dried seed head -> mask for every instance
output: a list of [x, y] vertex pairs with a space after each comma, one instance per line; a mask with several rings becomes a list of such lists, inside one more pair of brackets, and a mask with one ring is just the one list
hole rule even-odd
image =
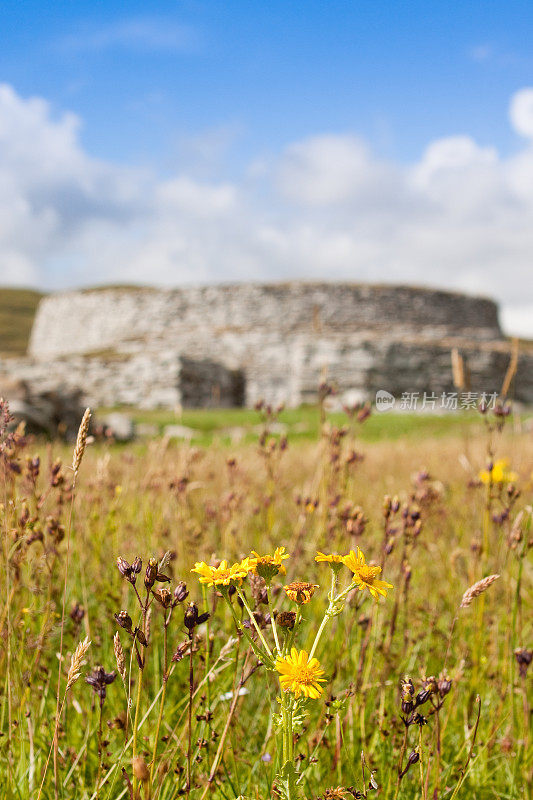
[[176, 649], [172, 657], [172, 662], [177, 662], [181, 661], [187, 652], [190, 646], [190, 641], [186, 641], [179, 644]]
[[118, 625], [127, 631], [132, 635], [132, 619], [126, 611], [122, 611], [119, 613], [114, 615]]
[[445, 696], [450, 692], [452, 685], [452, 680], [448, 676], [443, 673], [440, 674], [437, 684], [438, 693], [442, 699]]
[[126, 668], [125, 655], [121, 644], [119, 635], [118, 630], [114, 636], [113, 641], [114, 647], [114, 651], [117, 667], [119, 673], [123, 682], [125, 682], [126, 674]]
[[275, 618], [277, 625], [283, 628], [290, 630], [294, 628], [296, 617], [296, 612], [290, 611], [286, 611], [278, 614]]
[[133, 759], [132, 764], [134, 777], [139, 781], [144, 783], [149, 780], [150, 775], [146, 761], [140, 756], [138, 756]]
[[116, 672], [106, 672], [102, 666], [97, 666], [85, 678], [85, 680], [93, 689], [98, 696], [100, 700], [101, 705], [103, 705], [106, 695], [107, 686], [111, 684], [116, 679]]
[[75, 474], [78, 472], [85, 451], [90, 422], [91, 414], [90, 408], [87, 408], [81, 421], [74, 450], [72, 467]]
[[466, 608], [470, 606], [473, 600], [481, 594], [493, 583], [500, 577], [499, 574], [494, 574], [486, 577], [477, 582], [467, 589], [464, 594], [459, 608]]
[[162, 587], [164, 588], [152, 590], [152, 593], [157, 600], [164, 609], [168, 609], [170, 607], [172, 600], [172, 594], [167, 587]]
[[80, 676], [80, 671], [83, 664], [85, 656], [89, 648], [91, 641], [86, 637], [83, 641], [78, 644], [74, 653], [71, 657], [71, 662], [67, 678], [66, 692], [68, 691]]
[[191, 633], [196, 626], [201, 624], [209, 618], [209, 613], [205, 612], [200, 615], [198, 612], [198, 608], [195, 603], [190, 602], [186, 610], [184, 616], [184, 625]]

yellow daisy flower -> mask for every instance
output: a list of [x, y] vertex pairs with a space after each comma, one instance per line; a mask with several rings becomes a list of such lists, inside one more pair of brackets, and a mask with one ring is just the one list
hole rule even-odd
[[216, 587], [234, 585], [241, 582], [248, 574], [249, 568], [247, 563], [248, 559], [230, 566], [226, 560], [221, 561], [219, 566], [215, 567], [208, 565], [204, 562], [197, 562], [191, 571], [199, 574], [201, 583]]
[[315, 562], [326, 562], [332, 564], [344, 564], [344, 556], [337, 554], [325, 554], [319, 551], [315, 557]]
[[484, 484], [495, 483], [510, 483], [515, 482], [518, 478], [517, 473], [509, 470], [509, 459], [499, 459], [494, 462], [491, 470], [482, 470], [479, 474], [479, 478]]
[[285, 592], [290, 599], [300, 605], [308, 603], [311, 599], [315, 591], [318, 586], [307, 582], [294, 582], [284, 587]]
[[326, 680], [320, 676], [325, 674], [316, 658], [309, 659], [308, 653], [304, 650], [299, 651], [293, 647], [289, 656], [276, 658], [275, 667], [279, 674], [280, 683], [282, 690], [292, 692], [296, 698], [302, 696], [318, 700], [323, 690], [320, 684]]
[[291, 556], [285, 552], [285, 547], [277, 547], [273, 555], [268, 555], [260, 556], [256, 551], [252, 551], [252, 556], [247, 559], [249, 571], [262, 577], [266, 580], [269, 580], [277, 574], [286, 574], [286, 569], [282, 562]]
[[379, 599], [379, 595], [386, 597], [388, 589], [392, 589], [393, 585], [378, 578], [382, 570], [380, 566], [370, 566], [366, 564], [365, 558], [362, 552], [358, 547], [356, 552], [352, 550], [343, 560], [345, 565], [353, 572], [353, 581], [358, 584], [359, 591], [363, 591], [366, 587], [375, 600]]

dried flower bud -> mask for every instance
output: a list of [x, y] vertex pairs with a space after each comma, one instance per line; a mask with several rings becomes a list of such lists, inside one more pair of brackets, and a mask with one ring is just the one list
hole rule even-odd
[[124, 629], [132, 635], [132, 619], [126, 611], [122, 611], [119, 613], [114, 615], [118, 625]]
[[102, 666], [99, 666], [94, 668], [90, 674], [86, 676], [85, 680], [93, 689], [100, 699], [101, 706], [102, 706], [106, 696], [107, 685], [108, 686], [116, 679], [116, 672], [106, 672]]
[[147, 590], [151, 590], [156, 581], [157, 577], [158, 569], [158, 561], [154, 558], [150, 558], [147, 566], [144, 580], [145, 586]]
[[184, 615], [184, 625], [191, 633], [196, 626], [201, 624], [209, 618], [209, 613], [205, 612], [199, 615], [197, 605], [191, 602], [187, 608]]
[[441, 675], [438, 681], [437, 686], [440, 697], [442, 698], [448, 694], [452, 686], [452, 682], [447, 676]]
[[430, 697], [432, 693], [430, 690], [422, 690], [417, 694], [415, 702], [415, 708], [427, 702]]
[[164, 609], [168, 609], [172, 602], [172, 594], [166, 586], [162, 588], [157, 590], [152, 590], [152, 593], [154, 596]]
[[122, 576], [128, 578], [131, 570], [131, 566], [127, 560], [119, 556], [117, 559], [117, 566], [119, 571]]
[[177, 585], [174, 590], [174, 601], [177, 603], [182, 602], [188, 597], [189, 593], [186, 586], [186, 582], [180, 581]]
[[132, 572], [136, 574], [140, 573], [142, 569], [142, 562], [141, 558], [137, 556], [132, 563], [131, 568]]
[[190, 641], [185, 641], [178, 645], [172, 657], [172, 662], [177, 662], [181, 661], [186, 654], [190, 646]]
[[145, 634], [140, 628], [136, 627], [134, 633], [134, 635], [139, 642], [145, 647], [148, 645], [148, 640]]
[[420, 758], [420, 757], [419, 753], [415, 750], [413, 750], [409, 755], [408, 759], [408, 763], [410, 766], [418, 762]]
[[294, 628], [296, 617], [296, 612], [292, 611], [286, 611], [278, 614], [276, 618], [276, 622], [279, 627], [291, 630]]

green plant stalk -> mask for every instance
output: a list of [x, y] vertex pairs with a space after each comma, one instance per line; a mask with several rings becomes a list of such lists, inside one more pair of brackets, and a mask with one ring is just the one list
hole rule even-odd
[[152, 761], [150, 771], [150, 779], [149, 786], [152, 787], [155, 769], [159, 736], [163, 713], [168, 679], [168, 625], [172, 611], [172, 609], [164, 622], [164, 632], [163, 679], [163, 684], [158, 719], [156, 728]]
[[249, 607], [243, 592], [241, 591], [240, 587], [236, 586], [236, 590], [238, 595], [242, 602], [244, 607], [248, 614], [251, 621], [255, 628], [259, 638], [270, 660], [273, 661], [273, 655], [263, 635], [261, 630], [256, 621], [253, 613]]
[[[144, 674], [145, 659], [144, 657], [139, 665], [139, 674], [137, 691], [135, 717], [134, 718], [133, 728], [132, 757], [132, 761], [136, 758], [137, 752], [137, 742], [138, 724], [142, 689]], [[144, 604], [141, 603], [142, 609], [142, 631], [145, 636], [146, 634], [146, 619], [149, 602], [149, 590], [147, 590], [146, 600]], [[133, 775], [133, 789], [135, 795], [136, 783], [137, 783], [135, 775]], [[140, 598], [137, 591], [137, 596]]]
[[314, 640], [309, 656], [309, 660], [313, 657], [321, 638], [325, 628], [328, 622], [332, 617], [337, 615], [337, 607], [339, 603], [343, 602], [350, 591], [356, 585], [352, 582], [345, 590], [335, 597], [335, 592], [337, 580], [336, 572], [332, 569], [332, 579], [331, 588], [328, 595], [329, 603]]
[[256, 656], [269, 668], [272, 669], [275, 664], [271, 655], [269, 656], [264, 652], [261, 649], [253, 640], [248, 631], [242, 624], [237, 615], [227, 592], [223, 592], [223, 595], [228, 605], [238, 631], [244, 635]]
[[282, 652], [280, 645], [277, 628], [277, 626], [274, 614], [274, 609], [271, 596], [270, 587], [270, 583], [267, 584], [267, 589], [268, 607], [270, 615], [272, 628], [276, 647], [277, 653], [279, 656]]

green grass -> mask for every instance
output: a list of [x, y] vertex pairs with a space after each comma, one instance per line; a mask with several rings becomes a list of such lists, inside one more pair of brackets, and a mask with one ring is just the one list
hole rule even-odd
[[[129, 408], [114, 409], [128, 415], [137, 423], [147, 423], [156, 427], [159, 434], [163, 434], [165, 426], [177, 424], [193, 429], [195, 443], [208, 446], [214, 440], [227, 444], [237, 441], [249, 442], [257, 437], [258, 427], [263, 423], [260, 414], [252, 409], [210, 409], [184, 410], [181, 414], [168, 410], [145, 410]], [[373, 413], [362, 426], [354, 422], [357, 438], [364, 442], [393, 441], [400, 439], [439, 438], [451, 435], [462, 436], [467, 431], [474, 433], [483, 431], [483, 419], [473, 410], [448, 415], [399, 413]], [[318, 408], [314, 406], [303, 406], [296, 409], [285, 410], [278, 416], [278, 422], [284, 424], [289, 441], [317, 441], [320, 430], [320, 421]], [[328, 415], [331, 424], [339, 426], [350, 424], [347, 415], [341, 412]], [[98, 415], [109, 413], [112, 409], [100, 409]]]
[[13, 356], [22, 355], [26, 353], [35, 314], [38, 304], [43, 294], [37, 291], [29, 289], [3, 288], [0, 291], [0, 354]]

